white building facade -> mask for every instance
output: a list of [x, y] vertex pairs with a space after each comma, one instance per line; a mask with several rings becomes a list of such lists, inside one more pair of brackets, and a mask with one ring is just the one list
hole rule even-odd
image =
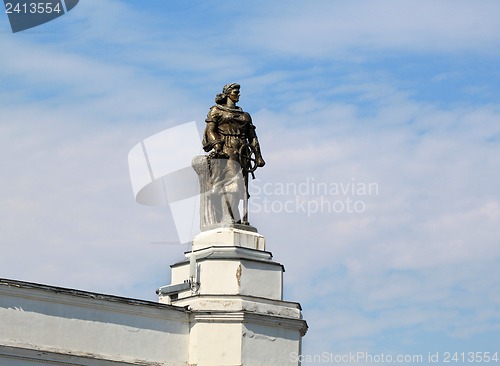
[[265, 251], [265, 238], [254, 231], [228, 226], [203, 232], [193, 240], [193, 250], [187, 253], [184, 261], [172, 265], [172, 283], [157, 290], [159, 303], [4, 279], [0, 279], [0, 365], [164, 365], [219, 366], [298, 365], [297, 356], [301, 351], [301, 341], [307, 330], [307, 323], [302, 318], [300, 305], [282, 299], [283, 266], [272, 260], [272, 253]]

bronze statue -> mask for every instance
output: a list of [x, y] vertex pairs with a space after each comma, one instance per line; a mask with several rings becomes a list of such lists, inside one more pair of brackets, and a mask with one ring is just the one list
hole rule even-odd
[[[197, 169], [196, 164], [201, 165], [200, 161], [192, 163], [199, 175], [203, 193], [205, 190], [208, 197], [203, 205], [212, 207], [202, 207], [202, 228], [216, 224], [241, 224], [248, 225], [248, 174], [254, 175], [255, 168], [265, 166], [253, 123], [249, 114], [236, 105], [240, 96], [240, 84], [232, 83], [224, 86], [222, 93], [218, 94], [215, 99], [216, 104], [210, 108], [206, 120], [206, 126], [203, 141], [203, 149], [210, 154], [206, 159], [208, 183], [204, 185], [200, 168]], [[243, 202], [243, 216], [241, 219], [238, 207], [241, 199]]]

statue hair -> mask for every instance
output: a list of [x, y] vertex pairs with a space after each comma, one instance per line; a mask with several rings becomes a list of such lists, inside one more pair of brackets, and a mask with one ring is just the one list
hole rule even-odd
[[227, 100], [228, 96], [226, 94], [220, 93], [218, 94], [217, 94], [215, 98], [215, 102], [216, 104], [223, 105], [227, 103]]
[[223, 89], [222, 93], [217, 94], [215, 98], [216, 105], [217, 104], [221, 104], [223, 105], [227, 103], [227, 99], [230, 92], [234, 89], [240, 89], [240, 85], [236, 83], [232, 83], [230, 84], [226, 84], [223, 88]]

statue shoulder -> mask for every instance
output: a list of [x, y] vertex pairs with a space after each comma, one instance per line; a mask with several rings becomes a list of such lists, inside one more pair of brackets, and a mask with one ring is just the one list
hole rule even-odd
[[220, 108], [216, 105], [215, 105], [211, 107], [207, 115], [206, 122], [216, 122], [221, 119], [219, 118], [222, 116], [222, 112]]
[[247, 112], [243, 112], [242, 115], [242, 120], [247, 124], [249, 128], [255, 129], [255, 127], [252, 122], [252, 119], [249, 113]]

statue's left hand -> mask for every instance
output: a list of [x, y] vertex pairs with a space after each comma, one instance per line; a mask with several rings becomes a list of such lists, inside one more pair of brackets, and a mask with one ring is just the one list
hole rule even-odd
[[257, 156], [259, 157], [256, 157], [256, 163], [257, 167], [263, 167], [265, 164], [265, 162], [261, 156]]

